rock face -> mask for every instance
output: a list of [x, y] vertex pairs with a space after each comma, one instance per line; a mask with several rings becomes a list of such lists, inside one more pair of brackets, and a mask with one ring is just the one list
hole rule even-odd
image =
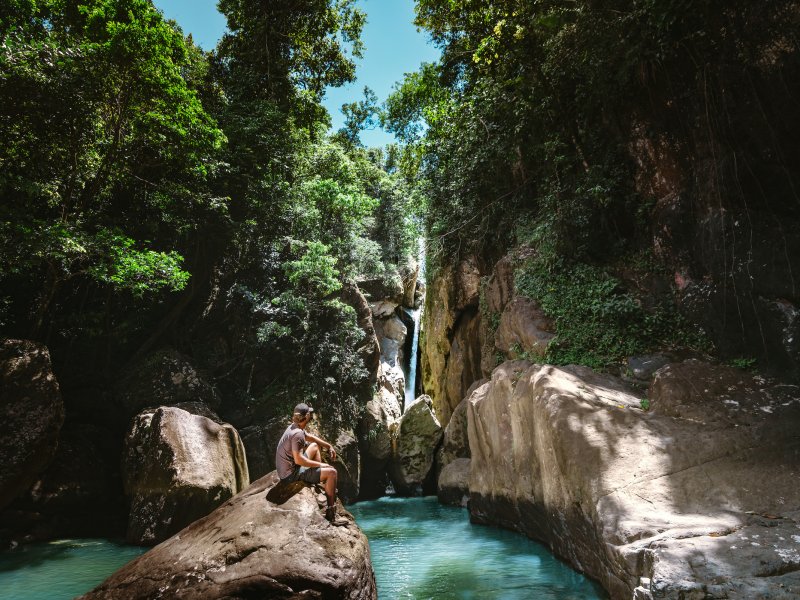
[[444, 426], [448, 423], [452, 412], [464, 397], [467, 390], [474, 381], [482, 377], [481, 363], [480, 316], [478, 311], [481, 274], [474, 256], [463, 260], [454, 267], [444, 267], [428, 288], [426, 297], [424, 333], [420, 342], [423, 390], [431, 396], [437, 417]]
[[37, 477], [49, 464], [56, 452], [58, 435], [64, 420], [64, 407], [58, 383], [52, 371], [49, 352], [43, 345], [28, 341], [6, 339], [0, 342], [0, 420], [2, 427], [0, 434], [0, 508], [7, 506], [14, 498], [26, 490], [36, 481]]
[[410, 405], [400, 419], [397, 437], [389, 470], [389, 474], [398, 493], [402, 495], [411, 495], [420, 493], [433, 467], [435, 453], [443, 435], [443, 430], [433, 411], [432, 402], [428, 396], [421, 396]]
[[161, 406], [172, 406], [186, 402], [198, 402], [207, 406], [213, 411], [219, 407], [221, 400], [214, 387], [204, 381], [193, 365], [188, 357], [173, 349], [168, 348], [154, 352], [123, 374], [118, 389], [118, 400], [126, 414], [131, 417], [143, 409]]
[[249, 484], [249, 478], [243, 445], [236, 430], [228, 424], [220, 425], [205, 417], [194, 415], [178, 408], [163, 407], [141, 413], [136, 417], [126, 440], [123, 471], [125, 491], [132, 498], [127, 537], [129, 542], [144, 545], [156, 544], [172, 535], [190, 523], [206, 515]]
[[800, 393], [796, 387], [772, 385], [739, 372], [691, 361], [659, 370], [649, 395], [654, 412], [642, 412], [639, 398], [615, 379], [580, 367], [560, 368], [512, 360], [497, 368], [482, 394], [474, 393], [467, 407], [471, 459], [469, 483], [472, 520], [516, 529], [544, 542], [576, 568], [599, 580], [615, 599], [646, 598], [796, 598], [800, 593]]
[[325, 599], [374, 600], [377, 595], [368, 542], [349, 513], [340, 508], [340, 513], [348, 522], [347, 526], [332, 526], [325, 520], [311, 489], [307, 488], [281, 506], [275, 506], [265, 499], [266, 490], [278, 481], [274, 472], [256, 482], [213, 512], [119, 570], [97, 588], [80, 598], [87, 600], [137, 600], [143, 598], [210, 600], [224, 598]]

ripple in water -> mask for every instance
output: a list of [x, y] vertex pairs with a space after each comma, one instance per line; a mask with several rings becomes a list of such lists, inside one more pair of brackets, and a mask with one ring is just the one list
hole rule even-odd
[[89, 591], [122, 566], [144, 553], [147, 549], [99, 539], [80, 539], [31, 544], [0, 554], [0, 598], [20, 600], [51, 600], [70, 599]]
[[471, 524], [465, 510], [439, 504], [435, 497], [421, 498], [387, 498], [375, 501], [358, 503], [348, 507], [369, 540], [380, 600], [412, 599], [463, 600], [587, 600], [607, 598], [600, 587], [555, 558], [544, 546], [513, 532]]

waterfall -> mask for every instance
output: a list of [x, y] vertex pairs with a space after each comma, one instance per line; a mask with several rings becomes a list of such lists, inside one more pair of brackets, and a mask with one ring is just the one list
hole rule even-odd
[[410, 310], [406, 309], [407, 314], [412, 318], [414, 324], [413, 327], [411, 350], [409, 354], [409, 358], [408, 373], [406, 378], [405, 391], [405, 407], [409, 406], [415, 399], [416, 380], [418, 357], [419, 329], [422, 308]]
[[[407, 408], [415, 399], [417, 370], [419, 347], [419, 341], [421, 318], [424, 305], [424, 300], [419, 308], [411, 310], [406, 309], [406, 312], [413, 322], [412, 342], [408, 358], [408, 364], [405, 388], [405, 399], [404, 404]], [[419, 271], [417, 281], [425, 282], [425, 250], [424, 241], [421, 237], [418, 242], [418, 253], [417, 258], [419, 266]]]

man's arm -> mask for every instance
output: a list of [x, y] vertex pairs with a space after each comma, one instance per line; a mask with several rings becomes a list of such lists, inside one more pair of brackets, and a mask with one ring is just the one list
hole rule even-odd
[[334, 448], [331, 444], [324, 440], [310, 433], [305, 432], [306, 439], [328, 449], [330, 456], [331, 460], [336, 460], [336, 452]]

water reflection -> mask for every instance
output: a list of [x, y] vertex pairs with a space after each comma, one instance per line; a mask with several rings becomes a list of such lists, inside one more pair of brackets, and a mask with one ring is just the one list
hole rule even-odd
[[545, 547], [518, 534], [498, 529], [470, 524], [465, 510], [440, 505], [434, 497], [405, 499], [385, 498], [348, 507], [369, 539], [380, 600], [411, 599], [496, 600], [588, 600], [606, 597], [598, 586], [553, 557]]

